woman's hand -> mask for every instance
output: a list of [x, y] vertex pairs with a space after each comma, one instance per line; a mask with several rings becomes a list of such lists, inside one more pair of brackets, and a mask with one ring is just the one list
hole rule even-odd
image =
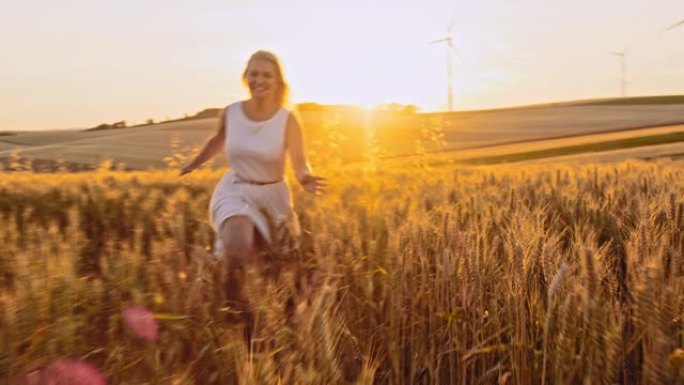
[[193, 169], [189, 164], [185, 164], [187, 165], [182, 166], [180, 170], [180, 175], [178, 176], [182, 176], [189, 173], [193, 171]]
[[307, 192], [319, 195], [323, 193], [325, 188], [327, 185], [325, 178], [308, 174], [306, 174], [298, 181], [303, 188]]

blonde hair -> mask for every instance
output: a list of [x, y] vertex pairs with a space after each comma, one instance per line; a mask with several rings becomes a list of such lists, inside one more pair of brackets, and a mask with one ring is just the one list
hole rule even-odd
[[248, 61], [242, 76], [243, 83], [247, 86], [247, 75], [249, 66], [253, 60], [264, 60], [273, 63], [275, 67], [278, 86], [278, 90], [276, 92], [276, 102], [281, 106], [287, 103], [289, 95], [289, 87], [285, 79], [280, 61], [276, 55], [268, 51], [260, 50], [251, 55]]

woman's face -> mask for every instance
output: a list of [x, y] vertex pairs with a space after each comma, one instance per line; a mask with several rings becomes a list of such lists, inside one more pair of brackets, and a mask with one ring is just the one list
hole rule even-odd
[[246, 78], [249, 89], [253, 99], [267, 100], [274, 97], [278, 87], [278, 82], [276, 68], [273, 62], [257, 59], [251, 61], [248, 66]]

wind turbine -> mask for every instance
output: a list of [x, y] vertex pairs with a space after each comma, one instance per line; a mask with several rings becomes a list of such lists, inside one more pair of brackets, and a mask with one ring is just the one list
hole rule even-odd
[[682, 20], [664, 29], [660, 32], [661, 34], [667, 32], [676, 28], [684, 25], [684, 20]]
[[449, 24], [447, 29], [447, 33], [445, 37], [432, 41], [428, 44], [434, 44], [445, 43], [447, 50], [447, 73], [448, 77], [447, 104], [448, 111], [453, 111], [453, 85], [452, 52], [459, 56], [458, 52], [454, 46], [452, 37], [451, 32], [453, 25], [453, 19]]
[[[636, 41], [633, 41], [628, 45], [621, 51], [609, 51], [608, 53], [612, 55], [620, 58], [621, 62], [621, 96], [624, 97], [627, 95], [626, 64], [627, 60], [627, 56], [629, 49]], [[660, 34], [662, 34], [684, 25], [684, 20], [682, 20], [660, 31]]]
[[621, 61], [621, 97], [625, 97], [627, 93], [626, 70], [626, 65], [628, 49], [626, 48], [621, 51], [617, 52], [607, 52], [610, 54], [619, 57]]

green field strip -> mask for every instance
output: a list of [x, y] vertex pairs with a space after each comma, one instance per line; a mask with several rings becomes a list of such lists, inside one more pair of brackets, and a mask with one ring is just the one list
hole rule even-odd
[[457, 161], [457, 163], [461, 163], [477, 165], [483, 165], [533, 160], [545, 158], [594, 152], [600, 152], [623, 149], [680, 142], [684, 142], [684, 131], [671, 133], [622, 139], [602, 142], [568, 146], [503, 155], [479, 157], [466, 159]]

